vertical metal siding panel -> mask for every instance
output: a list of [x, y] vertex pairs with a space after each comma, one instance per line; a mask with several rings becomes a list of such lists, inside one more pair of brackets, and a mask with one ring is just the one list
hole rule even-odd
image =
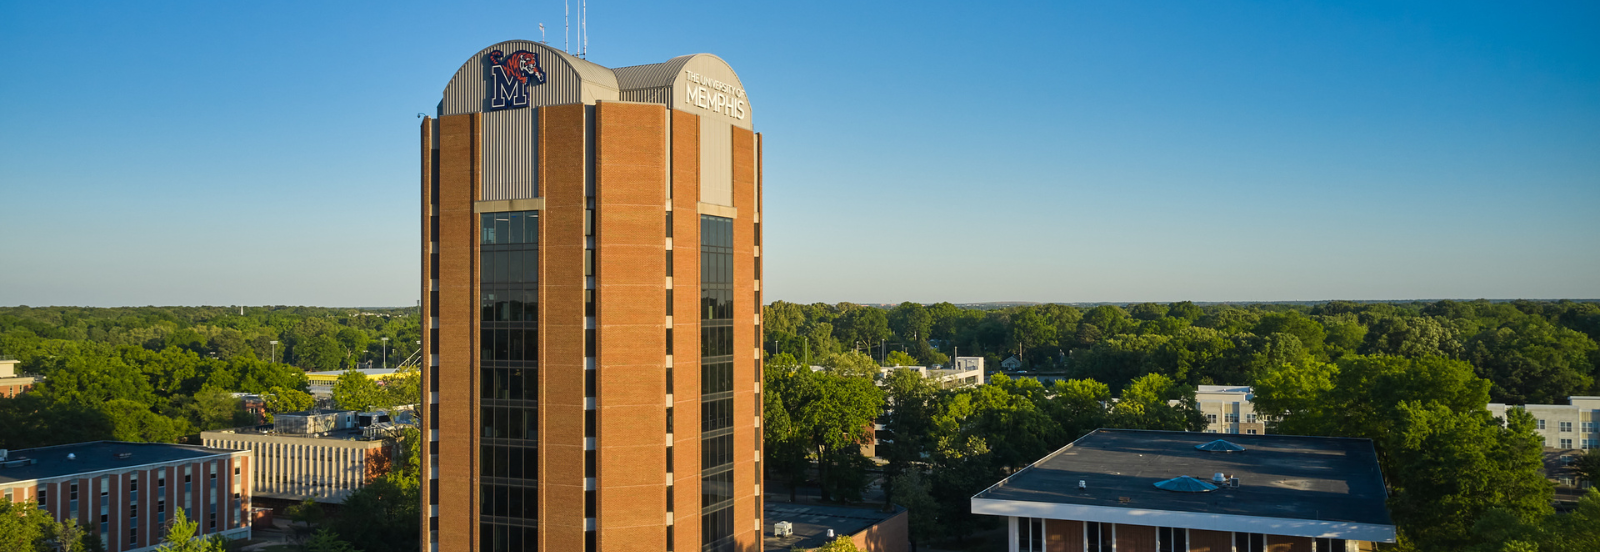
[[480, 195], [482, 200], [522, 199], [535, 197], [536, 186], [533, 180], [535, 157], [533, 150], [533, 126], [534, 108], [522, 108], [485, 113], [483, 131], [484, 155], [481, 161], [483, 174]]
[[[507, 52], [519, 49], [540, 52], [540, 63], [547, 76], [546, 83], [530, 87], [530, 106], [557, 105], [582, 102], [581, 90], [584, 78], [565, 59], [548, 48], [535, 42], [521, 41], [511, 41], [495, 45], [478, 52], [454, 75], [444, 91], [441, 116], [485, 111], [489, 84], [488, 72], [483, 59], [488, 52], [497, 49]], [[597, 83], [606, 86], [610, 83]]]

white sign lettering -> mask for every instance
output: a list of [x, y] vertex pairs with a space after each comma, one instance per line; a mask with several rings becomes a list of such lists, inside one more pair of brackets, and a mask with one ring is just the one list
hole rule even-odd
[[744, 90], [739, 87], [689, 71], [685, 71], [685, 86], [683, 98], [685, 104], [719, 113], [740, 120], [746, 119], [747, 107]]

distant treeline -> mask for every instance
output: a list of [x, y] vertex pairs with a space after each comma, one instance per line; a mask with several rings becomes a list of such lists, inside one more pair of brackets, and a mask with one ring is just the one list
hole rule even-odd
[[1267, 370], [1282, 365], [1335, 361], [1347, 355], [1435, 356], [1467, 361], [1491, 384], [1491, 399], [1508, 403], [1563, 403], [1568, 395], [1595, 394], [1600, 355], [1600, 303], [1572, 301], [1443, 301], [1429, 302], [1360, 302], [1215, 304], [1201, 305], [1192, 302], [1103, 305], [1090, 308], [1053, 304], [991, 308], [962, 308], [949, 303], [926, 305], [907, 302], [887, 309], [846, 303], [801, 305], [779, 301], [766, 307], [765, 346], [771, 354], [785, 353], [814, 362], [840, 352], [861, 350], [882, 361], [909, 359], [925, 364], [946, 362], [951, 354], [985, 357], [991, 369], [1008, 356], [1017, 355], [1026, 370], [1054, 372], [1106, 382], [1116, 391], [1142, 375], [1159, 372], [1182, 384], [1248, 385]]
[[0, 399], [0, 448], [25, 448], [100, 439], [171, 442], [195, 432], [252, 423], [229, 394], [240, 392], [267, 395], [269, 411], [309, 407], [306, 372], [350, 368], [380, 359], [387, 336], [389, 364], [394, 366], [418, 349], [418, 323], [415, 309], [347, 309], [300, 307], [246, 307], [242, 315], [237, 307], [134, 307], [130, 308], [0, 307], [0, 355], [19, 359], [21, 372], [42, 377], [33, 391], [16, 398]]

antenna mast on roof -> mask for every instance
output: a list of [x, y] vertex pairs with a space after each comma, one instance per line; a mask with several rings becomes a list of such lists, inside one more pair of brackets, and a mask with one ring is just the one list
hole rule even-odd
[[564, 51], [570, 54], [570, 1], [564, 0]]
[[545, 37], [545, 28], [542, 22], [538, 26], [541, 33], [541, 43], [547, 44]]
[[580, 57], [586, 59], [587, 36], [586, 25], [587, 21], [586, 12], [586, 0], [581, 0], [580, 5]]

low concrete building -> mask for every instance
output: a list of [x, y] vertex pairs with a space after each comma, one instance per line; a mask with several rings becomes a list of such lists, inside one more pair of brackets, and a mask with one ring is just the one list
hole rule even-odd
[[248, 450], [254, 452], [258, 465], [253, 486], [261, 504], [279, 506], [311, 499], [322, 503], [342, 503], [349, 494], [388, 472], [393, 454], [383, 437], [388, 424], [380, 423], [364, 427], [359, 424], [359, 413], [352, 411], [310, 411], [276, 415], [274, 425], [202, 432], [201, 436], [205, 446]]
[[19, 361], [8, 357], [0, 357], [0, 398], [14, 397], [30, 390], [37, 381], [37, 378], [30, 376], [19, 376], [16, 371]]
[[1397, 530], [1386, 508], [1387, 492], [1371, 441], [1362, 439], [1273, 435], [1229, 435], [1224, 442], [1206, 433], [1100, 429], [1083, 437], [971, 497], [972, 513], [1007, 517], [1010, 552], [1162, 550], [1194, 550], [1342, 552], [1374, 549], [1374, 542], [1395, 543]]
[[253, 457], [251, 452], [176, 444], [99, 441], [21, 450], [0, 451], [0, 495], [11, 501], [33, 500], [59, 521], [74, 517], [85, 531], [98, 532], [107, 552], [145, 552], [158, 545], [177, 508], [183, 508], [188, 518], [196, 522], [201, 535], [220, 534], [231, 539], [249, 539], [251, 531]]
[[[881, 506], [869, 506], [857, 507], [764, 501], [763, 550], [767, 552], [782, 552], [816, 549], [841, 536], [850, 537], [858, 549], [868, 552], [908, 552], [909, 546], [908, 510], [898, 507], [891, 511], [884, 511]], [[833, 537], [828, 537], [831, 529]]]

